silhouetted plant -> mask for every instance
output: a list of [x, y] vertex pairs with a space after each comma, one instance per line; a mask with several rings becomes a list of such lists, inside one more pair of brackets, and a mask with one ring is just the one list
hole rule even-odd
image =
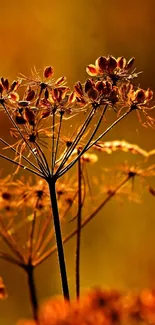
[[[124, 177], [114, 186], [106, 191], [106, 196], [87, 217], [82, 218], [89, 187], [88, 180], [84, 171], [86, 162], [97, 162], [97, 151], [110, 153], [116, 150], [129, 152], [147, 157], [154, 154], [154, 149], [149, 153], [135, 145], [131, 145], [124, 141], [100, 142], [103, 137], [115, 126], [132, 112], [136, 110], [139, 121], [144, 125], [154, 128], [155, 120], [147, 113], [155, 108], [148, 105], [153, 97], [153, 93], [150, 89], [144, 90], [134, 85], [133, 80], [139, 76], [136, 70], [132, 70], [134, 57], [127, 62], [123, 56], [116, 59], [112, 56], [105, 57], [101, 56], [95, 61], [95, 65], [91, 64], [87, 66], [86, 71], [90, 77], [83, 84], [79, 81], [75, 83], [72, 90], [67, 86], [65, 76], [55, 80], [53, 67], [49, 66], [44, 69], [42, 78], [36, 70], [32, 71], [32, 76], [28, 77], [22, 76], [10, 84], [8, 79], [1, 78], [0, 89], [0, 103], [2, 110], [8, 117], [12, 124], [10, 133], [15, 142], [11, 144], [0, 138], [5, 150], [15, 153], [15, 159], [1, 153], [0, 157], [9, 161], [17, 166], [14, 175], [1, 180], [1, 205], [3, 213], [0, 218], [1, 228], [1, 237], [11, 249], [13, 256], [1, 251], [0, 256], [21, 267], [27, 272], [32, 304], [34, 312], [34, 317], [37, 321], [37, 314], [38, 305], [33, 275], [34, 267], [41, 263], [56, 249], [58, 253], [59, 265], [64, 298], [68, 300], [70, 299], [63, 244], [77, 233], [76, 273], [76, 293], [78, 298], [80, 294], [80, 244], [81, 230], [113, 196], [131, 180], [138, 176], [142, 178], [154, 175], [154, 165], [143, 169], [132, 167], [126, 167]], [[73, 220], [77, 218], [77, 227], [66, 238], [62, 238], [61, 224], [70, 208], [73, 212]], [[40, 178], [35, 186], [31, 181], [14, 180], [19, 169], [23, 169]], [[66, 180], [60, 180], [78, 162], [77, 179], [71, 187]], [[19, 244], [19, 237], [15, 238], [19, 228], [26, 224], [30, 227], [24, 243]], [[72, 135], [66, 133], [64, 129], [65, 123], [72, 118], [75, 122], [76, 128]], [[104, 131], [104, 120], [108, 118], [108, 110], [113, 110], [114, 120]], [[56, 238], [56, 248], [50, 244], [54, 234]], [[148, 185], [149, 192], [154, 195], [154, 189]], [[31, 209], [31, 213], [27, 214], [26, 209]], [[88, 154], [90, 149], [95, 151]], [[54, 229], [51, 227], [54, 222]], [[7, 218], [7, 214], [12, 217]]]

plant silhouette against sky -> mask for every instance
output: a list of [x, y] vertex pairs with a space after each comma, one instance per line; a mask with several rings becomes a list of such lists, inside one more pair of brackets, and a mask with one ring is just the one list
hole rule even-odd
[[[128, 61], [123, 57], [115, 58], [111, 56], [106, 57], [100, 56], [93, 64], [89, 64], [86, 69], [89, 77], [83, 84], [79, 81], [74, 84], [73, 89], [67, 86], [66, 77], [54, 78], [54, 70], [50, 65], [43, 70], [43, 77], [35, 68], [30, 77], [21, 76], [11, 83], [7, 79], [1, 78], [0, 89], [0, 98], [1, 114], [5, 113], [11, 122], [10, 133], [12, 139], [10, 144], [1, 137], [0, 140], [4, 150], [0, 152], [0, 157], [7, 160], [16, 165], [14, 174], [2, 180], [1, 188], [5, 189], [2, 193], [2, 207], [6, 210], [3, 206], [4, 202], [9, 206], [12, 197], [18, 193], [18, 204], [21, 224], [26, 221], [31, 224], [28, 236], [27, 248], [23, 242], [19, 248], [13, 236], [17, 227], [13, 226], [14, 215], [7, 226], [1, 214], [0, 220], [1, 224], [1, 235], [16, 257], [16, 258], [1, 252], [1, 257], [24, 268], [28, 275], [29, 284], [31, 295], [31, 300], [34, 310], [34, 318], [37, 319], [37, 313], [38, 305], [33, 276], [34, 267], [43, 261], [55, 250], [51, 248], [45, 249], [55, 234], [56, 240], [56, 248], [58, 256], [63, 293], [65, 299], [69, 300], [70, 298], [63, 243], [76, 233], [77, 237], [76, 266], [76, 293], [78, 298], [80, 294], [80, 247], [81, 229], [104, 205], [127, 182], [137, 176], [145, 177], [145, 172], [154, 176], [154, 167], [150, 166], [145, 170], [130, 168], [126, 172], [126, 176], [107, 193], [107, 197], [89, 214], [88, 218], [83, 219], [83, 209], [87, 193], [85, 184], [84, 167], [87, 161], [97, 161], [97, 150], [102, 152], [119, 150], [136, 153], [148, 158], [154, 151], [148, 153], [137, 146], [129, 144], [124, 141], [103, 142], [103, 137], [132, 112], [136, 111], [139, 121], [145, 126], [154, 128], [155, 122], [151, 114], [154, 108], [150, 103], [153, 97], [153, 92], [149, 88], [145, 90], [135, 85], [135, 80], [139, 75], [133, 67], [135, 61], [133, 57]], [[77, 219], [77, 225], [75, 230], [63, 240], [61, 228], [61, 219], [73, 207], [75, 203], [77, 210], [73, 219]], [[39, 178], [36, 186], [30, 181], [24, 182], [20, 179], [16, 181], [17, 173], [22, 169]], [[64, 181], [66, 175], [76, 163], [77, 176], [76, 183], [70, 187], [68, 180]], [[71, 121], [75, 123], [75, 131], [71, 134], [66, 134], [65, 128]], [[105, 119], [108, 120], [109, 110], [113, 111], [114, 121], [106, 128]], [[25, 211], [29, 204], [32, 211], [25, 219]], [[8, 214], [14, 212], [8, 207]], [[65, 201], [65, 195], [68, 195], [68, 200]], [[38, 227], [41, 221], [42, 228]], [[38, 254], [40, 248], [42, 253]], [[51, 227], [54, 222], [54, 229]], [[9, 154], [14, 154], [13, 158]], [[22, 252], [23, 247], [26, 251]]]

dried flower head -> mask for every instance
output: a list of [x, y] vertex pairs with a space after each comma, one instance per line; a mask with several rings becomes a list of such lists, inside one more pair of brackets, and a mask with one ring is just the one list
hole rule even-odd
[[135, 59], [133, 58], [132, 58], [127, 62], [125, 58], [124, 57], [120, 57], [116, 58], [110, 55], [111, 56], [106, 57], [102, 56], [96, 59], [95, 64], [96, 65], [90, 64], [87, 66], [86, 70], [89, 75], [93, 77], [98, 77], [103, 79], [109, 77], [112, 81], [114, 84], [118, 81], [127, 80], [131, 80], [139, 76], [138, 75], [134, 70], [131, 72]]

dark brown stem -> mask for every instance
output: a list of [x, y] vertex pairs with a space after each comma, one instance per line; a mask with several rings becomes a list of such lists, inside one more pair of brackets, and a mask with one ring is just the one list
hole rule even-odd
[[52, 166], [51, 171], [52, 169], [52, 175], [53, 175], [55, 160], [55, 138], [54, 134], [55, 128], [55, 111], [53, 111], [52, 118], [52, 127], [53, 131], [52, 136]]
[[[76, 293], [77, 299], [79, 298], [80, 294], [80, 252], [81, 234], [81, 228], [82, 210], [82, 179], [81, 162], [81, 156], [78, 161], [78, 208], [77, 225], [77, 236], [76, 253]], [[80, 153], [78, 149], [78, 154]]]
[[33, 313], [33, 317], [37, 322], [38, 320], [38, 304], [36, 290], [34, 278], [34, 266], [30, 263], [25, 267], [26, 273], [27, 271], [28, 283], [30, 295], [30, 299], [32, 307]]
[[52, 207], [53, 217], [55, 232], [57, 248], [59, 262], [61, 278], [62, 285], [64, 298], [68, 300], [70, 299], [69, 294], [69, 290], [67, 276], [65, 259], [63, 246], [61, 230], [59, 216], [57, 201], [55, 185], [55, 181], [51, 179], [48, 182], [49, 186], [51, 203]]

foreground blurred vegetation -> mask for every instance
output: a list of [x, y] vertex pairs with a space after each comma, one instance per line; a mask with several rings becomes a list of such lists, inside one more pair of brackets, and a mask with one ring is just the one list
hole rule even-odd
[[[0, 55], [0, 64], [1, 76], [14, 80], [19, 73], [30, 75], [30, 69], [34, 67], [41, 70], [50, 63], [54, 67], [56, 76], [65, 75], [71, 85], [78, 80], [84, 81], [86, 75], [85, 70], [86, 65], [93, 62], [98, 56], [111, 54], [117, 57], [122, 55], [128, 58], [135, 56], [137, 69], [145, 72], [140, 77], [140, 85], [144, 88], [150, 87], [155, 90], [155, 72], [154, 55], [155, 45], [154, 22], [155, 2], [151, 0], [144, 2], [138, 0], [125, 3], [121, 0], [108, 2], [104, 1], [61, 1], [57, 2], [49, 1], [44, 2], [40, 1], [9, 1], [0, 3], [1, 14]], [[155, 256], [155, 241], [154, 236], [155, 224], [154, 209], [155, 205], [153, 196], [144, 193], [141, 204], [129, 202], [127, 198], [121, 202], [113, 200], [106, 206], [100, 215], [89, 224], [82, 234], [81, 275], [82, 289], [98, 285], [105, 287], [124, 288], [140, 288], [154, 286]], [[1, 260], [0, 265], [0, 273], [8, 289], [8, 300], [0, 302], [0, 324], [11, 325], [20, 317], [31, 315], [31, 311], [25, 275], [21, 270]], [[105, 140], [124, 139], [137, 144], [148, 151], [154, 148], [154, 130], [146, 129], [141, 126], [133, 114], [106, 137]], [[39, 300], [61, 292], [56, 253], [51, 258], [39, 267], [36, 273], [36, 281]], [[65, 247], [68, 269], [69, 281], [74, 293], [74, 257], [75, 245], [73, 238]], [[115, 152], [112, 160], [108, 155], [102, 162], [103, 167], [119, 164], [127, 158]], [[7, 140], [8, 128], [8, 121], [0, 119], [1, 132]], [[5, 167], [5, 175], [10, 172], [10, 165], [0, 161], [2, 172]], [[100, 178], [99, 169], [93, 169], [94, 174]], [[135, 189], [140, 192], [140, 186]]]

